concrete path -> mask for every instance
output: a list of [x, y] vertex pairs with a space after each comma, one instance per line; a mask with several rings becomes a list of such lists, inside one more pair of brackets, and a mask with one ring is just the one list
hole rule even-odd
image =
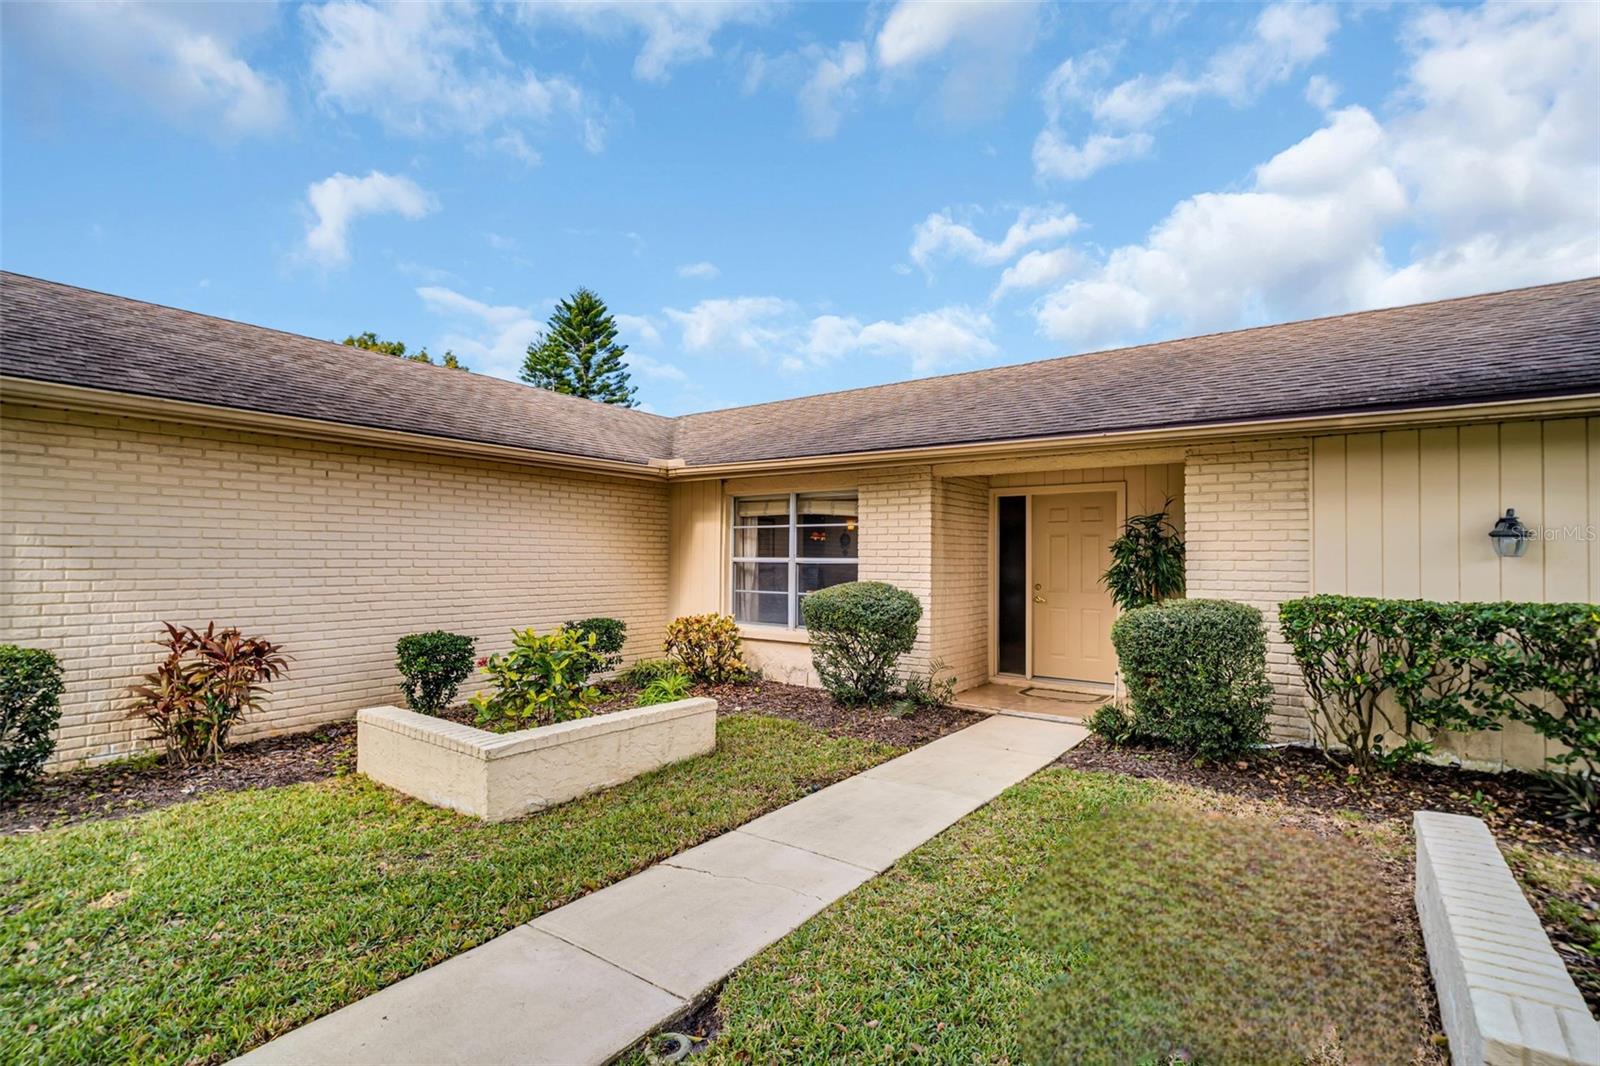
[[235, 1061], [250, 1064], [488, 1064], [603, 1063], [689, 1008], [746, 960], [1015, 783], [1029, 776], [1080, 742], [1087, 731], [1071, 723], [997, 715], [802, 799], [564, 907], [271, 1042]]

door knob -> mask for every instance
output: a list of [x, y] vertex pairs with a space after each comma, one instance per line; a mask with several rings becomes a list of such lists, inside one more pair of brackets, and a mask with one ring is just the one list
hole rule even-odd
[[1045, 597], [1036, 593], [1033, 598], [1035, 603], [1042, 604], [1047, 602]]

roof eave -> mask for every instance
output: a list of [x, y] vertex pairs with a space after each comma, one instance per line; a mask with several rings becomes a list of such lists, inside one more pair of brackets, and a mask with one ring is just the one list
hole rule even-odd
[[673, 467], [667, 474], [673, 480], [749, 475], [804, 468], [878, 466], [1009, 458], [1047, 452], [1200, 443], [1222, 439], [1298, 436], [1392, 428], [1408, 428], [1536, 417], [1592, 415], [1600, 412], [1600, 392], [1464, 404], [1412, 407], [1263, 419], [1191, 424], [1120, 431], [1109, 431], [910, 448], [800, 456]]
[[120, 392], [0, 374], [0, 399], [9, 402], [234, 429], [244, 429], [340, 443], [351, 443], [436, 454], [486, 458], [505, 462], [661, 481], [667, 476], [668, 461], [657, 458], [637, 463], [372, 427]]

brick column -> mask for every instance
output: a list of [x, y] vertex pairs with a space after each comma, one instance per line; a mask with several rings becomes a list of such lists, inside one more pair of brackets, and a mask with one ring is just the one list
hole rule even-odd
[[1301, 438], [1211, 444], [1193, 447], [1186, 454], [1184, 499], [1186, 523], [1188, 597], [1237, 600], [1262, 609], [1268, 626], [1267, 664], [1275, 693], [1270, 725], [1274, 740], [1304, 742], [1310, 739], [1307, 698], [1300, 671], [1278, 627], [1278, 604], [1310, 593], [1309, 440]]

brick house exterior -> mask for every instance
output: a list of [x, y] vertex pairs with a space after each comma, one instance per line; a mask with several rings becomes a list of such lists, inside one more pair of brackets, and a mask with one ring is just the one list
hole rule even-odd
[[[814, 684], [797, 597], [834, 579], [882, 579], [915, 593], [925, 612], [907, 670], [941, 664], [962, 689], [1000, 678], [1038, 685], [1073, 679], [1033, 672], [1034, 614], [1015, 615], [1014, 593], [1045, 601], [1040, 577], [1056, 560], [1034, 524], [1048, 508], [1071, 503], [1103, 524], [1165, 509], [1188, 543], [1188, 596], [1243, 600], [1266, 614], [1277, 739], [1308, 740], [1304, 686], [1275, 625], [1279, 603], [1317, 591], [1464, 599], [1600, 599], [1600, 282], [1585, 281], [1035, 363], [671, 419], [9, 274], [0, 276], [0, 547], [0, 640], [53, 649], [68, 670], [56, 766], [110, 759], [143, 743], [120, 709], [127, 685], [151, 665], [160, 622], [234, 624], [284, 643], [295, 661], [263, 714], [237, 731], [241, 738], [313, 727], [394, 697], [393, 642], [404, 633], [441, 627], [477, 636], [481, 654], [506, 646], [510, 629], [605, 613], [628, 622], [628, 660], [657, 654], [667, 620], [694, 611], [735, 611], [750, 658], [774, 679]], [[1526, 559], [1494, 559], [1485, 533], [1506, 506], [1529, 522], [1571, 533], [1539, 541]], [[1479, 762], [1538, 765], [1542, 741], [1513, 731], [1461, 742], [1458, 753]], [[1063, 559], [1096, 559], [1104, 544], [1063, 522]]]

